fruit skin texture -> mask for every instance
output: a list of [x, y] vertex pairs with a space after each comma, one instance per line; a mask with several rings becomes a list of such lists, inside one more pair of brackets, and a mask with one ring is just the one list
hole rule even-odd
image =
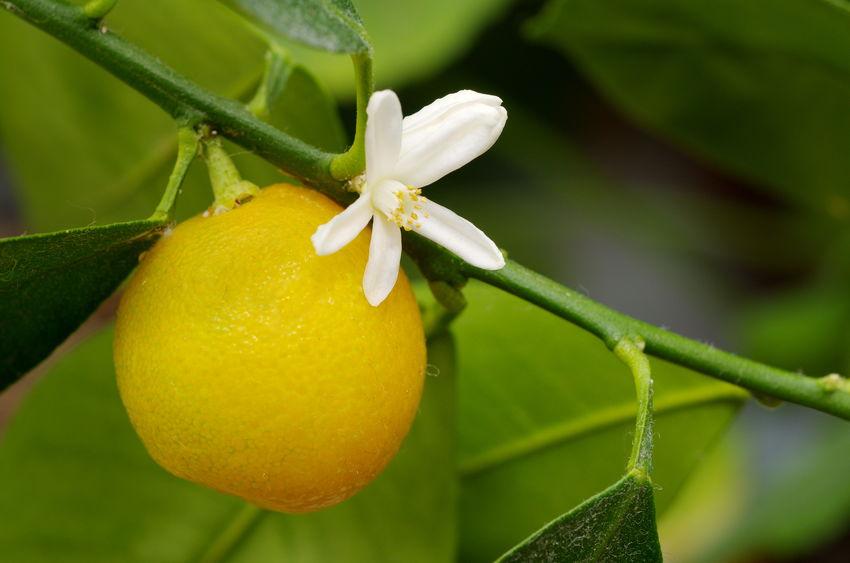
[[338, 205], [315, 191], [283, 184], [265, 188], [255, 199], [231, 211], [208, 217], [199, 216], [177, 226], [146, 254], [124, 293], [118, 312], [114, 352], [119, 391], [133, 425], [153, 458], [171, 473], [245, 499], [264, 508], [287, 512], [306, 512], [336, 504], [349, 497], [375, 478], [395, 455], [414, 418], [421, 396], [426, 359], [425, 341], [418, 307], [403, 271], [390, 297], [376, 309], [366, 302], [361, 283], [368, 254], [370, 233], [363, 231], [355, 241], [333, 255], [317, 257], [309, 239], [314, 230], [341, 211]]

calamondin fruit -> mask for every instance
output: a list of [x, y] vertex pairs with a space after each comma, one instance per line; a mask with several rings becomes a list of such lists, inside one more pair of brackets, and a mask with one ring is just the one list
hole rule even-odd
[[372, 231], [369, 258], [363, 278], [364, 291], [369, 303], [377, 306], [390, 294], [398, 276], [401, 251], [401, 229], [413, 230], [443, 246], [471, 264], [483, 269], [496, 270], [506, 265], [503, 256], [495, 244], [472, 223], [424, 197], [420, 190], [483, 154], [495, 143], [505, 125], [507, 114], [498, 97], [465, 90], [440, 98], [411, 116], [403, 117], [399, 100], [394, 92], [386, 90], [373, 93], [367, 108], [368, 120], [366, 128], [366, 173], [353, 181], [352, 186], [361, 195], [354, 203], [331, 221], [319, 227], [312, 238], [317, 254], [324, 255], [335, 253], [356, 237], [372, 221]]
[[368, 231], [348, 237], [347, 245], [332, 256], [318, 257], [310, 241], [310, 234], [342, 210], [336, 203], [312, 190], [278, 184], [261, 190], [253, 199], [230, 211], [194, 218], [176, 227], [146, 254], [123, 295], [118, 314], [114, 349], [118, 386], [133, 425], [153, 458], [174, 474], [274, 510], [297, 512], [316, 510], [347, 499], [376, 477], [395, 455], [414, 418], [421, 396], [426, 355], [419, 309], [403, 272], [377, 308], [364, 300], [361, 277], [369, 255]]
[[404, 119], [397, 96], [385, 90], [370, 97], [365, 142], [366, 170], [350, 184], [361, 196], [346, 210], [323, 195], [302, 187], [276, 185], [260, 190], [242, 179], [215, 134], [204, 139], [205, 157], [216, 198], [211, 210], [174, 228], [146, 254], [126, 290], [119, 307], [114, 350], [119, 390], [133, 425], [153, 458], [174, 474], [274, 510], [298, 513], [323, 508], [347, 499], [375, 478], [395, 455], [412, 422], [420, 400], [426, 357], [422, 320], [408, 281], [399, 267], [402, 230], [415, 230], [481, 269], [500, 269], [506, 262], [496, 245], [471, 223], [423, 197], [420, 189], [480, 155], [496, 142], [507, 116], [499, 98], [465, 90], [442, 98]]

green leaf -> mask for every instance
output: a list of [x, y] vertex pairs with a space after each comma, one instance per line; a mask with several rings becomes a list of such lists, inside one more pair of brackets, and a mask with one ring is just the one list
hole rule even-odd
[[639, 123], [686, 147], [697, 155], [795, 201], [844, 218], [850, 211], [850, 161], [845, 157], [846, 133], [850, 126], [850, 26], [850, 9], [846, 2], [823, 0], [785, 0], [742, 2], [735, 0], [557, 0], [550, 2], [532, 28], [538, 37], [569, 55], [615, 105]]
[[219, 0], [274, 34], [326, 51], [337, 53], [364, 53], [371, 49], [362, 21], [350, 0]]
[[629, 473], [615, 484], [551, 523], [524, 542], [500, 558], [498, 562], [515, 563], [530, 561], [541, 562], [584, 561], [629, 562], [661, 562], [662, 558], [656, 527], [652, 483], [644, 474]]
[[136, 266], [140, 254], [154, 243], [165, 226], [162, 222], [148, 220], [101, 226], [96, 226], [51, 233], [0, 239], [0, 352], [0, 390], [8, 386], [46, 357], [106, 299]]
[[[706, 550], [700, 561], [788, 560], [793, 557], [808, 560], [806, 556], [819, 545], [838, 538], [846, 532], [850, 506], [850, 490], [845, 483], [850, 471], [850, 434], [847, 422], [818, 414], [807, 418], [795, 417], [777, 421], [785, 428], [793, 427], [807, 437], [799, 446], [772, 458], [773, 465], [765, 471], [754, 470], [744, 477], [747, 494], [738, 499], [740, 507], [734, 514], [725, 515], [726, 532], [711, 548]], [[750, 465], [758, 465], [755, 452], [750, 451]], [[805, 423], [808, 419], [811, 427], [806, 429]]]
[[381, 477], [352, 499], [325, 511], [301, 516], [246, 510], [244, 502], [172, 476], [153, 463], [134, 433], [118, 397], [111, 360], [111, 333], [107, 330], [79, 346], [39, 382], [20, 407], [0, 441], [0, 540], [4, 558], [19, 563], [54, 561], [89, 563], [158, 563], [209, 560], [215, 555], [233, 562], [275, 561], [418, 562], [452, 562], [455, 542], [454, 402], [453, 349], [451, 339], [440, 339], [429, 344], [430, 373], [439, 375], [428, 377], [420, 412], [399, 454]]
[[[461, 490], [460, 513], [462, 561], [491, 561], [544, 525], [622, 477], [629, 451], [636, 409], [633, 382], [627, 368], [596, 338], [552, 315], [514, 297], [474, 282], [464, 289], [470, 305], [454, 325], [459, 351], [459, 417]], [[730, 422], [747, 394], [736, 388], [653, 358], [656, 445], [652, 480], [661, 487], [656, 496], [658, 511], [663, 512], [686, 477]]]

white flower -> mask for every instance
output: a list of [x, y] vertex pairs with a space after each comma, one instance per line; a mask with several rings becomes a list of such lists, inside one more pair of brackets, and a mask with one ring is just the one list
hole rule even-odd
[[439, 99], [412, 115], [403, 118], [399, 99], [393, 91], [386, 90], [373, 93], [367, 108], [366, 149], [366, 171], [351, 184], [361, 195], [353, 204], [326, 224], [320, 226], [311, 238], [318, 255], [332, 254], [351, 242], [372, 220], [372, 233], [369, 257], [363, 280], [364, 293], [370, 304], [376, 307], [389, 295], [397, 280], [401, 254], [401, 229], [413, 230], [441, 245], [472, 265], [482, 269], [495, 270], [506, 265], [503, 256], [495, 244], [473, 224], [421, 195], [421, 189], [483, 154], [493, 145], [503, 129], [508, 116], [498, 97], [463, 90]]

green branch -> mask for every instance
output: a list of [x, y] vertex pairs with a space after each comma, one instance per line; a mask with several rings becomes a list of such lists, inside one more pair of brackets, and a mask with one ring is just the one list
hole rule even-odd
[[820, 378], [812, 378], [799, 373], [789, 372], [746, 359], [627, 316], [590, 299], [512, 261], [508, 261], [506, 267], [498, 271], [484, 271], [464, 264], [464, 272], [469, 276], [493, 285], [539, 306], [587, 330], [600, 338], [613, 350], [623, 338], [639, 338], [644, 341], [646, 353], [765, 395], [806, 406], [850, 420], [850, 385], [845, 385], [846, 379], [833, 374]]
[[[81, 8], [49, 0], [0, 0], [0, 5], [80, 52], [153, 101], [184, 125], [207, 124], [222, 135], [320, 190], [339, 202], [350, 201], [351, 194], [344, 190], [342, 180], [362, 170], [362, 140], [365, 129], [365, 105], [372, 87], [369, 60], [356, 61], [358, 100], [357, 134], [351, 149], [343, 155], [328, 154], [306, 144], [257, 119], [240, 103], [212, 94], [183, 77], [154, 57], [99, 26]], [[800, 404], [850, 420], [850, 386], [846, 379], [833, 375], [817, 379], [767, 366], [683, 337], [619, 313], [511, 261], [500, 271], [478, 270], [415, 233], [405, 233], [405, 250], [415, 259], [427, 279], [459, 287], [471, 276], [516, 295], [584, 328], [599, 337], [613, 350], [622, 339], [644, 340], [646, 353], [775, 398]], [[109, 6], [109, 2], [95, 2], [92, 6]]]

